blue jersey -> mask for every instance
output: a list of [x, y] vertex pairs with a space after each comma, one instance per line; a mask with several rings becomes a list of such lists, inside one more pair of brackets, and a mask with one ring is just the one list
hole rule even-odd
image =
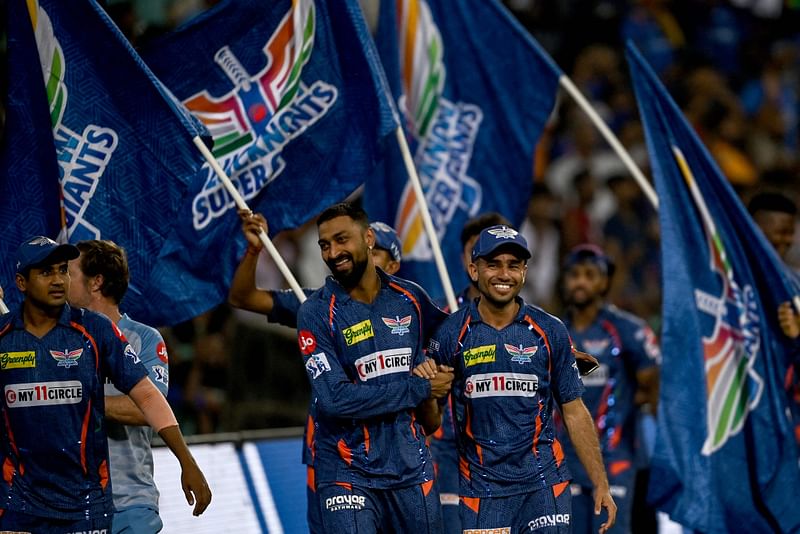
[[579, 398], [583, 390], [566, 329], [557, 318], [518, 299], [521, 309], [511, 324], [500, 331], [482, 321], [475, 301], [449, 316], [431, 342], [429, 351], [439, 362], [454, 367], [456, 375], [453, 386], [461, 478], [461, 495], [467, 497], [504, 497], [537, 490], [568, 481], [570, 477], [552, 421], [554, 402], [560, 405]]
[[2, 508], [41, 517], [67, 519], [96, 518], [113, 512], [104, 411], [104, 382], [108, 375], [121, 392], [126, 393], [148, 374], [138, 357], [119, 330], [104, 316], [87, 310], [71, 308], [65, 305], [56, 326], [40, 339], [25, 330], [21, 309], [0, 318], [0, 378], [4, 392], [2, 408], [4, 422], [0, 447], [4, 460], [4, 484], [0, 484]]
[[302, 305], [298, 315], [298, 340], [312, 388], [312, 401], [317, 414], [314, 464], [317, 483], [340, 482], [381, 489], [405, 487], [433, 479], [430, 455], [422, 428], [415, 420], [414, 409], [430, 395], [430, 381], [411, 375], [411, 369], [425, 360], [423, 349], [428, 335], [446, 315], [431, 302], [427, 294], [417, 284], [379, 272], [381, 284], [379, 293], [370, 305], [354, 300], [332, 277]]
[[[107, 420], [107, 429], [114, 503], [118, 511], [140, 506], [148, 507], [158, 510], [159, 493], [153, 479], [153, 459], [151, 445], [153, 430], [150, 426], [130, 426]], [[130, 319], [127, 315], [123, 315], [117, 324], [148, 371], [150, 379], [163, 395], [167, 396], [169, 379], [167, 350], [162, 336], [156, 329]], [[120, 391], [106, 378], [105, 396], [121, 395]]]
[[[567, 318], [565, 322], [576, 348], [592, 355], [599, 360], [599, 369], [582, 378], [587, 391], [583, 395], [584, 402], [593, 417], [605, 463], [610, 472], [620, 472], [633, 466], [636, 431], [636, 420], [637, 408], [633, 399], [638, 386], [636, 372], [658, 365], [660, 361], [660, 351], [654, 334], [644, 321], [613, 306], [607, 305], [602, 308], [594, 322], [583, 331], [576, 331]], [[569, 440], [564, 438], [566, 455], [573, 466], [574, 483], [591, 486], [588, 476], [577, 460], [577, 455]]]

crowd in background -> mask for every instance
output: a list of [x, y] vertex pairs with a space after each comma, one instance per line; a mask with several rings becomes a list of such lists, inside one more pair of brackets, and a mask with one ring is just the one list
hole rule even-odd
[[[645, 141], [624, 57], [624, 42], [631, 39], [660, 76], [743, 201], [759, 190], [778, 190], [798, 202], [800, 190], [800, 2], [773, 0], [504, 0], [507, 6], [580, 88], [648, 175]], [[522, 229], [533, 253], [524, 298], [556, 314], [560, 313], [560, 264], [565, 252], [578, 243], [592, 242], [603, 246], [618, 265], [609, 300], [645, 318], [658, 331], [660, 322], [661, 284], [658, 215], [617, 157], [572, 100], [562, 95], [530, 166], [535, 188]], [[263, 317], [221, 306], [190, 321], [162, 329], [170, 355], [170, 401], [186, 434], [303, 425], [309, 390], [292, 330], [268, 324]], [[158, 35], [215, 3], [209, 0], [109, 0], [104, 4], [134, 45]], [[327, 272], [316, 245], [316, 226], [312, 223], [281, 235], [274, 241], [304, 287], [320, 287]], [[282, 278], [267, 261], [258, 279], [261, 287], [284, 287]], [[787, 258], [791, 267], [800, 268], [800, 244], [796, 243]]]

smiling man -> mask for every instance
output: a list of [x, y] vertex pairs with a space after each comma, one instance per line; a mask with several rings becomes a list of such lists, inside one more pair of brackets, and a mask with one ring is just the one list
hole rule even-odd
[[480, 297], [450, 316], [443, 324], [430, 343], [430, 352], [439, 363], [456, 368], [453, 388], [460, 460], [461, 525], [465, 532], [571, 532], [571, 499], [568, 485], [571, 477], [555, 434], [552, 419], [553, 408], [559, 407], [584, 465], [595, 486], [595, 514], [605, 507], [609, 516], [601, 531], [613, 526], [616, 508], [611, 496], [591, 418], [581, 399], [583, 389], [566, 329], [556, 317], [524, 302], [518, 296], [527, 275], [527, 261], [531, 256], [524, 238], [509, 226], [495, 226], [481, 231], [472, 251], [469, 275], [480, 291]]

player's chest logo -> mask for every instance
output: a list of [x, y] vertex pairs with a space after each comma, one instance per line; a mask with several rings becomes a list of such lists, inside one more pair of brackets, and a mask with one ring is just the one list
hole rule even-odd
[[532, 363], [532, 358], [538, 350], [538, 346], [525, 347], [521, 344], [517, 346], [509, 344], [504, 344], [505, 349], [511, 357], [512, 362], [520, 364]]
[[49, 351], [52, 357], [58, 362], [56, 366], [68, 369], [79, 364], [78, 360], [82, 357], [83, 352], [83, 348], [71, 350], [67, 349], [63, 351], [53, 350]]
[[588, 353], [595, 357], [598, 357], [604, 354], [604, 353], [608, 348], [610, 344], [610, 339], [585, 339], [580, 344], [583, 350]]
[[381, 376], [398, 373], [408, 373], [411, 369], [412, 349], [407, 347], [400, 347], [402, 348], [391, 349], [375, 352], [357, 359], [354, 363], [359, 379], [364, 382]]
[[371, 321], [368, 319], [348, 327], [342, 330], [343, 335], [347, 346], [352, 346], [365, 340], [374, 337], [374, 333]]
[[412, 315], [401, 318], [398, 316], [391, 318], [382, 317], [382, 322], [391, 329], [391, 334], [402, 336], [410, 331], [409, 327], [410, 327], [412, 320]]
[[36, 360], [35, 351], [19, 351], [15, 352], [10, 352], [0, 353], [0, 370], [5, 370], [23, 368], [32, 368], [36, 367]]
[[496, 361], [496, 344], [486, 345], [471, 348], [464, 351], [463, 356], [465, 367], [470, 367], [475, 365], [492, 363]]

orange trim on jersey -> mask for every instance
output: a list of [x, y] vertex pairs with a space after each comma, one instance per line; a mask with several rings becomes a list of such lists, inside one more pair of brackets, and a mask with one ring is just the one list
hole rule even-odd
[[[99, 366], [99, 353], [98, 349], [97, 344], [93, 336], [81, 325], [73, 321], [70, 323], [72, 327], [79, 331], [85, 336], [86, 336], [91, 343], [93, 347], [95, 355], [95, 368], [97, 369]], [[122, 340], [127, 343], [123, 335]]]
[[421, 307], [418, 301], [414, 295], [409, 291], [397, 284], [393, 282], [389, 282], [389, 286], [398, 292], [408, 297], [412, 302], [416, 308], [418, 316], [418, 319], [422, 317]]
[[548, 338], [544, 331], [530, 316], [526, 314], [523, 319], [530, 324], [534, 329], [543, 339], [546, 347], [548, 351], [548, 374], [551, 370], [552, 362], [552, 351], [550, 343]]
[[539, 409], [535, 419], [535, 429], [532, 446], [532, 450], [534, 455], [538, 457], [538, 448], [539, 440], [541, 435], [542, 427], [541, 410], [542, 412], [542, 403], [541, 398], [538, 403]]
[[435, 481], [431, 480], [421, 484], [423, 495], [427, 497], [431, 491], [433, 487], [434, 482]]
[[560, 467], [564, 459], [564, 455], [562, 447], [558, 439], [554, 438], [552, 443], [552, 447], [553, 453], [555, 459], [556, 465]]
[[314, 438], [315, 429], [314, 420], [310, 413], [307, 419], [306, 445], [310, 450], [312, 459], [315, 457]]
[[352, 451], [349, 447], [344, 441], [343, 439], [340, 439], [337, 445], [338, 451], [341, 458], [350, 466], [352, 462]]
[[470, 471], [469, 464], [464, 456], [459, 456], [459, 470], [462, 476], [468, 480], [471, 480], [471, 475]]
[[335, 482], [335, 485], [342, 487], [350, 491], [352, 491], [352, 485], [351, 483], [343, 482]]
[[314, 468], [311, 466], [307, 466], [307, 486], [312, 492], [316, 493], [316, 489], [315, 472]]
[[617, 448], [621, 442], [622, 434], [622, 425], [618, 425], [615, 429], [609, 441], [609, 449], [613, 450]]
[[794, 430], [795, 432], [796, 443], [800, 444], [800, 425], [796, 425]]
[[479, 459], [480, 464], [483, 465], [483, 459], [482, 448], [479, 444], [475, 442], [474, 436], [471, 427], [471, 415], [468, 405], [466, 411], [467, 418], [466, 419], [465, 431], [468, 437], [475, 445], [476, 453]]
[[413, 437], [416, 439], [418, 438], [416, 429], [415, 424], [416, 420], [415, 413], [416, 412], [412, 411], [410, 413], [411, 418], [411, 422], [410, 425]]
[[6, 457], [3, 463], [2, 472], [3, 470], [3, 479], [10, 487], [12, 483], [13, 476], [16, 472], [16, 468], [10, 458]]
[[81, 432], [81, 444], [80, 451], [81, 463], [83, 470], [84, 474], [88, 474], [88, 471], [86, 457], [86, 447], [91, 411], [91, 400], [89, 400], [83, 422]]
[[559, 483], [552, 486], [553, 493], [555, 498], [558, 498], [564, 491], [569, 485], [569, 481], [564, 481], [566, 482]]
[[464, 504], [467, 507], [477, 514], [479, 513], [480, 505], [480, 498], [467, 497], [461, 496], [461, 500]]
[[334, 314], [334, 310], [336, 298], [336, 295], [332, 293], [331, 298], [329, 304], [329, 327], [331, 331], [332, 334], [333, 332]]
[[109, 480], [109, 475], [108, 464], [106, 460], [103, 460], [99, 466], [98, 471], [100, 478], [100, 484], [103, 490], [105, 490], [108, 484]]
[[[7, 411], [4, 411], [5, 426], [7, 430], [8, 438], [11, 448], [19, 462], [19, 452], [17, 447], [16, 442], [11, 426]], [[20, 475], [24, 475], [24, 465], [20, 462], [18, 466], [19, 471]]]
[[611, 463], [608, 468], [609, 475], [613, 476], [617, 476], [627, 470], [631, 467], [631, 462], [628, 460], [619, 460]]
[[[366, 425], [362, 425], [364, 435], [364, 439], [365, 453], [369, 455], [370, 445], [370, 436], [368, 428]], [[412, 424], [413, 426], [413, 422], [412, 420]]]
[[460, 343], [463, 338], [470, 323], [471, 319], [471, 318], [468, 314], [466, 318], [466, 319], [460, 330], [459, 335], [457, 339], [457, 343]]
[[4, 335], [11, 327], [12, 325], [12, 323], [10, 322], [5, 325], [1, 331], [0, 329], [0, 336]]

